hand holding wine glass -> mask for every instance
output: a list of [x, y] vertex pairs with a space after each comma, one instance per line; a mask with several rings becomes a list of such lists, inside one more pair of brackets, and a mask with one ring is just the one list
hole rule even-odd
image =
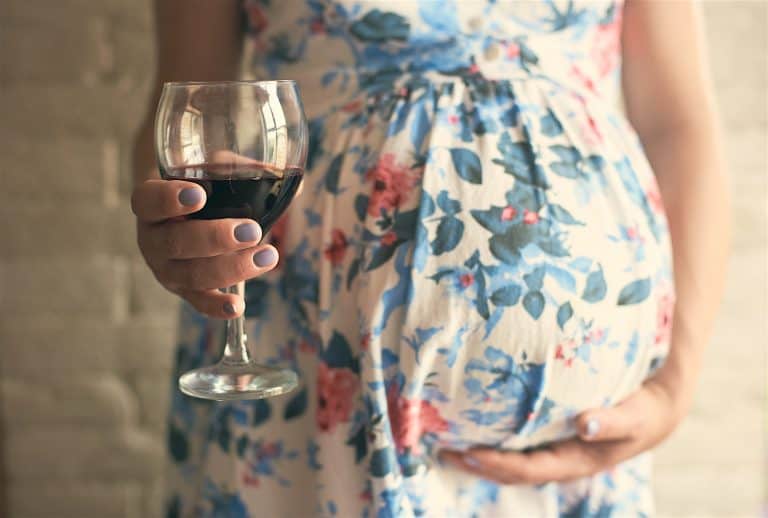
[[137, 217], [138, 244], [147, 263], [157, 279], [165, 288], [188, 301], [197, 311], [210, 317], [225, 319], [235, 318], [244, 312], [243, 296], [220, 291], [218, 287], [236, 284], [267, 272], [276, 266], [278, 255], [274, 247], [266, 244], [259, 245], [263, 232], [259, 224], [248, 218], [237, 218], [206, 220], [188, 219], [184, 217], [201, 210], [206, 205], [207, 197], [204, 187], [182, 181], [148, 180], [136, 186], [132, 196], [132, 208]]

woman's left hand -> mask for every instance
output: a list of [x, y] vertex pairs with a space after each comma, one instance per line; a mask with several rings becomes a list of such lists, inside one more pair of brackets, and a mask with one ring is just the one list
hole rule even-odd
[[443, 460], [480, 477], [503, 484], [540, 484], [552, 481], [567, 481], [593, 475], [606, 470], [657, 445], [671, 433], [683, 416], [678, 395], [656, 377], [649, 380], [636, 392], [615, 407], [586, 410], [576, 418], [578, 437], [524, 453], [498, 450], [487, 448], [477, 448], [462, 452], [444, 450], [440, 454]]

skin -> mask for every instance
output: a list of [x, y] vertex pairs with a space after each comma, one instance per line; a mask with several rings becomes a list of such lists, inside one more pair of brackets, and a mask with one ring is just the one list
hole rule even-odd
[[[637, 391], [615, 407], [586, 410], [575, 419], [579, 437], [526, 453], [477, 448], [466, 452], [443, 451], [440, 456], [455, 467], [503, 484], [538, 484], [551, 481], [566, 481], [596, 474], [659, 444], [674, 430], [689, 409], [700, 369], [703, 350], [711, 334], [713, 321], [723, 291], [729, 236], [729, 196], [708, 71], [705, 62], [700, 12], [691, 1], [626, 0], [623, 22], [623, 88], [628, 117], [639, 135], [658, 180], [671, 230], [677, 296], [669, 357], [663, 367]], [[145, 123], [137, 137], [135, 152], [135, 187], [131, 205], [137, 215], [138, 241], [147, 262], [162, 285], [189, 301], [198, 311], [217, 318], [232, 318], [243, 311], [243, 301], [214, 289], [270, 270], [253, 266], [251, 256], [269, 245], [236, 242], [233, 229], [245, 220], [183, 221], [178, 218], [201, 208], [205, 200], [192, 206], [182, 206], [177, 195], [190, 183], [160, 180], [153, 158], [151, 132], [159, 85], [164, 81], [236, 79], [241, 47], [236, 1], [157, 0], [159, 58], [156, 83]], [[234, 305], [236, 312], [228, 315], [223, 308], [226, 302]], [[205, 26], [205, 40], [196, 30]]]

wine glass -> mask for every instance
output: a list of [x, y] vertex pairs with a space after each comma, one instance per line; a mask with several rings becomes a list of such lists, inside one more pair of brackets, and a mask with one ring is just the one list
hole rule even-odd
[[[294, 81], [178, 82], [164, 85], [156, 116], [155, 143], [160, 172], [164, 179], [187, 180], [202, 186], [207, 192], [207, 201], [203, 209], [187, 217], [196, 219], [249, 218], [260, 224], [265, 235], [291, 202], [301, 182], [307, 154], [308, 130], [298, 89]], [[179, 389], [190, 396], [214, 400], [256, 399], [276, 396], [293, 390], [297, 385], [297, 374], [291, 370], [257, 364], [249, 348], [244, 330], [244, 316], [227, 321], [227, 337], [223, 355], [218, 364], [190, 371], [179, 377]], [[230, 293], [244, 295], [244, 282], [225, 289]]]

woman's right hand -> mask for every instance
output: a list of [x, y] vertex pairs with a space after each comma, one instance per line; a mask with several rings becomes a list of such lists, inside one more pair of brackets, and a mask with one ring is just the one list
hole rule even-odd
[[263, 235], [260, 226], [251, 219], [190, 220], [184, 217], [201, 209], [206, 202], [206, 192], [201, 186], [188, 181], [151, 179], [135, 185], [131, 201], [132, 209], [137, 218], [138, 245], [148, 265], [159, 282], [167, 289], [185, 299], [200, 312], [214, 318], [231, 319], [241, 314], [244, 309], [244, 299], [233, 294], [223, 293], [219, 289], [260, 275], [274, 268], [278, 259], [277, 249], [269, 245], [258, 245]]

